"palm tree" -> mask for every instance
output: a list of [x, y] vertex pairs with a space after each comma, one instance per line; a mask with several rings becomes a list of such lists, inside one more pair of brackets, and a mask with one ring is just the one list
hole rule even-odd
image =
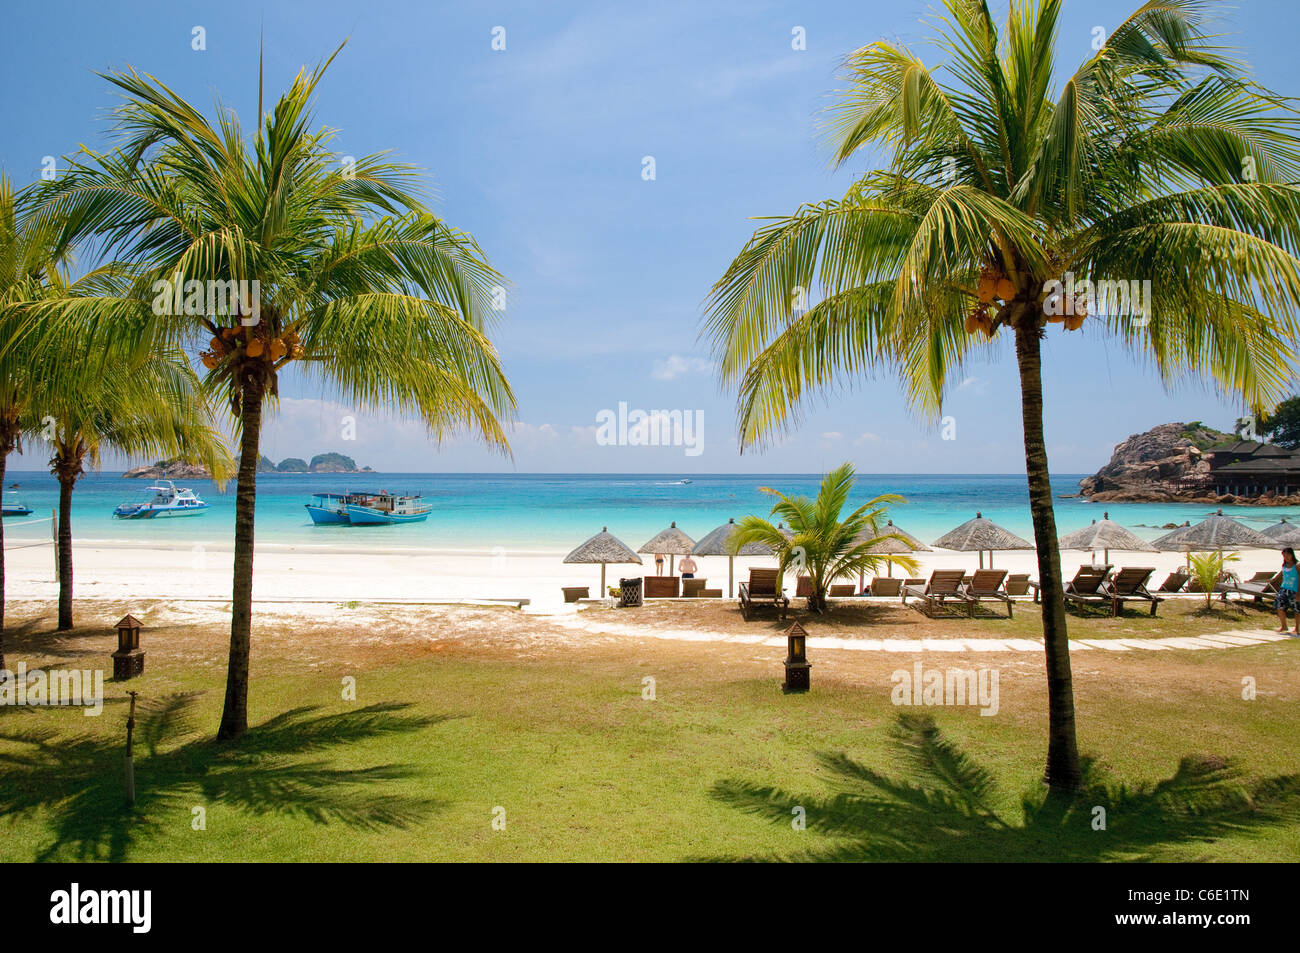
[[[833, 580], [852, 577], [866, 571], [876, 571], [885, 561], [885, 557], [874, 553], [874, 548], [887, 539], [907, 540], [896, 533], [881, 534], [878, 530], [890, 504], [905, 502], [899, 495], [885, 494], [873, 498], [841, 519], [841, 515], [855, 482], [855, 471], [851, 463], [846, 462], [823, 478], [815, 500], [804, 496], [791, 496], [769, 487], [762, 487], [760, 491], [778, 497], [770, 515], [783, 517], [780, 526], [755, 515], [743, 517], [728, 542], [735, 553], [749, 543], [759, 542], [770, 548], [777, 557], [781, 573], [792, 567], [806, 573], [812, 584], [812, 594], [808, 598], [808, 609], [818, 613], [825, 611], [827, 591]], [[917, 567], [914, 559], [903, 555], [890, 555], [890, 559], [912, 572]], [[786, 523], [792, 532], [788, 534], [782, 528]]]
[[231, 636], [225, 701], [218, 738], [233, 739], [246, 732], [257, 462], [264, 408], [277, 396], [280, 373], [292, 364], [356, 402], [420, 415], [435, 436], [464, 428], [479, 433], [489, 445], [509, 450], [499, 417], [514, 410], [514, 399], [488, 334], [493, 293], [503, 280], [490, 266], [472, 237], [431, 214], [414, 191], [421, 179], [413, 168], [372, 155], [344, 165], [328, 152], [332, 131], [311, 129], [311, 102], [328, 60], [312, 72], [302, 71], [260, 122], [250, 144], [234, 111], [222, 106], [214, 123], [152, 76], [129, 71], [103, 75], [124, 93], [117, 151], [78, 158], [45, 197], [42, 213], [70, 220], [69, 237], [95, 236], [114, 257], [131, 263], [141, 276], [133, 295], [118, 301], [69, 303], [68, 313], [107, 323], [144, 349], [160, 336], [204, 347], [205, 385], [227, 397], [239, 431]]
[[1239, 555], [1235, 553], [1225, 553], [1221, 551], [1188, 554], [1188, 561], [1192, 574], [1206, 598], [1205, 608], [1210, 611], [1213, 607], [1213, 599], [1216, 593], [1216, 587], [1224, 580], [1227, 563], [1239, 560]]
[[[73, 570], [71, 516], [72, 494], [86, 464], [98, 466], [102, 450], [113, 449], [124, 455], [177, 457], [207, 465], [216, 481], [223, 484], [233, 469], [233, 460], [213, 425], [211, 409], [200, 389], [200, 382], [182, 353], [175, 350], [155, 355], [151, 360], [125, 373], [108, 375], [79, 360], [84, 350], [80, 341], [66, 341], [71, 347], [57, 347], [47, 340], [34, 353], [33, 375], [38, 382], [33, 405], [38, 413], [25, 418], [28, 439], [46, 438], [51, 448], [50, 470], [60, 484], [57, 542], [59, 584], [58, 631], [72, 629]], [[60, 369], [92, 367], [92, 373], [64, 373]]]
[[[38, 228], [25, 214], [31, 191], [17, 192], [8, 177], [0, 172], [0, 487], [4, 482], [8, 458], [12, 452], [22, 452], [22, 432], [26, 416], [31, 410], [34, 390], [40, 383], [33, 374], [30, 348], [32, 323], [24, 308], [32, 302], [63, 290], [67, 285], [66, 262], [59, 252], [59, 240], [54, 221]], [[0, 519], [0, 672], [6, 670], [3, 647], [5, 595], [5, 569], [3, 545], [3, 523]]]
[[947, 0], [936, 41], [949, 62], [935, 70], [902, 44], [878, 41], [847, 58], [849, 87], [831, 110], [827, 131], [839, 164], [874, 146], [887, 156], [888, 168], [865, 173], [843, 198], [806, 206], [760, 227], [713, 288], [704, 321], [725, 383], [738, 384], [741, 445], [759, 443], [794, 421], [805, 394], [884, 367], [897, 373], [913, 408], [925, 418], [937, 417], [949, 382], [972, 354], [1000, 350], [1002, 328], [1012, 337], [1022, 399], [1021, 420], [1042, 599], [1050, 710], [1046, 781], [1056, 793], [1078, 789], [1080, 774], [1062, 582], [1043, 425], [1042, 341], [1050, 323], [1077, 331], [1091, 309], [1093, 327], [1150, 361], [1166, 383], [1186, 372], [1200, 373], [1253, 408], [1269, 406], [1288, 391], [1300, 298], [1300, 187], [1300, 142], [1290, 103], [1253, 85], [1205, 32], [1199, 0], [1151, 0], [1111, 32], [1103, 47], [1068, 75], [1057, 74], [1053, 51], [1061, 0], [1013, 3], [1001, 30], [983, 0]]

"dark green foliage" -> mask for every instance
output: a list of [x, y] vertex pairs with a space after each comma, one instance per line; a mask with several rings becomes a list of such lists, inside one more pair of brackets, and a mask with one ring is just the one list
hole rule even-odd
[[1294, 396], [1283, 401], [1276, 406], [1272, 414], [1266, 414], [1260, 422], [1258, 429], [1261, 436], [1280, 446], [1290, 449], [1300, 449], [1300, 396]]

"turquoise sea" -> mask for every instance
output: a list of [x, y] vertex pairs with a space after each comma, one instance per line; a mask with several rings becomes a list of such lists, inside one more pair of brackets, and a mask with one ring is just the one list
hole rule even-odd
[[[516, 551], [565, 552], [605, 526], [635, 549], [672, 521], [696, 539], [729, 518], [770, 511], [771, 499], [758, 490], [766, 485], [788, 492], [815, 494], [820, 474], [694, 475], [688, 478], [670, 474], [403, 474], [264, 474], [258, 476], [258, 544], [364, 551], [378, 549], [490, 552], [497, 546]], [[1024, 475], [870, 474], [860, 476], [855, 497], [861, 502], [883, 492], [901, 493], [908, 501], [891, 512], [897, 525], [928, 543], [978, 512], [1027, 539], [1032, 534]], [[194, 488], [211, 506], [202, 516], [143, 521], [115, 520], [110, 513], [117, 504], [141, 495], [152, 481], [123, 478], [120, 473], [94, 472], [84, 475], [74, 494], [73, 529], [78, 542], [173, 546], [228, 546], [233, 534], [234, 484], [228, 484], [224, 495], [209, 481], [178, 481], [177, 486]], [[435, 508], [427, 523], [373, 528], [312, 525], [303, 506], [313, 493], [364, 489], [422, 494]], [[1196, 521], [1212, 512], [1205, 504], [1096, 504], [1077, 499], [1057, 499], [1057, 519], [1062, 534], [1085, 525], [1104, 512], [1148, 539], [1161, 534], [1161, 524]], [[57, 484], [49, 473], [10, 470], [5, 484], [19, 483], [19, 495], [37, 511], [31, 516], [5, 519], [6, 543], [50, 539], [50, 512], [57, 504]], [[1259, 529], [1286, 515], [1300, 523], [1300, 515], [1274, 508], [1226, 507], [1224, 511]], [[1053, 480], [1056, 494], [1075, 493], [1081, 474], [1061, 474]]]

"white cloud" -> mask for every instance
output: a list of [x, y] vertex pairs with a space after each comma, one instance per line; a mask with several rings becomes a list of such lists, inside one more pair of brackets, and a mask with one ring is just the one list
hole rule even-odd
[[868, 432], [864, 432], [855, 439], [854, 444], [858, 445], [879, 443], [882, 439], [878, 434]]
[[706, 359], [673, 354], [664, 360], [654, 362], [652, 377], [658, 380], [672, 380], [687, 374], [707, 374], [713, 372], [714, 364]]
[[506, 425], [512, 440], [516, 438], [537, 438], [554, 439], [559, 435], [551, 423], [544, 423], [540, 425], [533, 425], [519, 420]]

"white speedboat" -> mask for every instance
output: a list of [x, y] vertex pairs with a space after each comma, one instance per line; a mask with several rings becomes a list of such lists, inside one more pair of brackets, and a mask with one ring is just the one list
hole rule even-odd
[[148, 487], [145, 492], [151, 494], [149, 498], [135, 502], [123, 503], [114, 509], [113, 514], [116, 518], [129, 519], [148, 519], [164, 517], [201, 515], [210, 505], [201, 500], [193, 490], [187, 488], [177, 489], [171, 481], [161, 481], [158, 485]]
[[9, 490], [4, 490], [2, 504], [0, 508], [0, 515], [7, 516], [22, 516], [29, 515], [34, 511], [17, 495], [18, 484], [12, 484]]

